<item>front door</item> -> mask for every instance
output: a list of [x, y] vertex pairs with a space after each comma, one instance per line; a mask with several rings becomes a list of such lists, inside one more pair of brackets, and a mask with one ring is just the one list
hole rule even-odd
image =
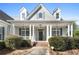
[[39, 35], [39, 41], [42, 41], [43, 39], [43, 29], [39, 29], [39, 33], [38, 31]]

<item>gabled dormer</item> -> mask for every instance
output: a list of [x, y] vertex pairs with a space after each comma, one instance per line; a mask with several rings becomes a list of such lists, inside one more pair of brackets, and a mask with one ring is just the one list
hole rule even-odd
[[53, 11], [53, 15], [57, 20], [61, 20], [61, 10], [58, 8]]
[[20, 20], [26, 20], [26, 19], [28, 15], [28, 12], [23, 6], [20, 10]]
[[39, 4], [28, 16], [27, 19], [30, 20], [39, 20], [40, 21], [45, 20], [43, 21], [47, 20], [45, 21], [53, 20], [51, 21], [56, 20], [54, 16], [53, 17], [52, 13], [49, 12], [48, 9], [47, 10], [43, 4]]

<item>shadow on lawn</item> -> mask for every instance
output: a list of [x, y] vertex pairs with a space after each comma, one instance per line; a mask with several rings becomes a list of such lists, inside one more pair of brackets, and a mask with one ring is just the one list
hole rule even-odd
[[32, 48], [33, 47], [20, 47], [22, 48], [18, 48], [14, 50], [6, 48], [1, 50], [0, 51], [0, 55], [5, 55], [12, 52], [16, 50], [24, 50]]
[[4, 49], [0, 50], [0, 55], [6, 55], [6, 54], [11, 52], [14, 51], [14, 50], [6, 48], [7, 49]]

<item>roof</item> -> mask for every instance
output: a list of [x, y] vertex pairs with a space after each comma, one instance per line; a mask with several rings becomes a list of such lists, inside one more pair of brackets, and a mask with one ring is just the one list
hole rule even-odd
[[48, 8], [47, 10], [43, 4], [38, 4], [38, 6], [36, 6], [36, 7], [27, 17], [28, 20], [34, 16], [41, 8], [45, 8], [52, 16], [53, 18], [53, 16], [48, 10]]
[[14, 20], [14, 19], [1, 10], [0, 11], [0, 19], [4, 21], [10, 20]]
[[54, 9], [52, 14], [53, 14], [58, 10], [60, 10], [60, 8], [55, 8], [57, 9]]
[[33, 18], [33, 14], [34, 15], [42, 8], [42, 4], [40, 4], [28, 15], [27, 19], [29, 20], [32, 16]]

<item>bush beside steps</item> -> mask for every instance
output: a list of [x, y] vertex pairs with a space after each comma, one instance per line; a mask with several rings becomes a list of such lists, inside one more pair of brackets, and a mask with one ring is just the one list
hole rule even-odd
[[21, 47], [32, 47], [31, 42], [31, 40], [22, 40]]
[[23, 47], [31, 47], [31, 40], [25, 40], [21, 37], [13, 35], [8, 36], [5, 40], [5, 44], [7, 48], [12, 49], [17, 49]]
[[71, 49], [78, 49], [79, 47], [79, 37], [72, 37], [74, 38], [68, 37], [60, 37], [54, 36], [56, 37], [50, 37], [48, 40], [50, 47], [52, 47], [53, 45], [54, 49], [54, 50], [59, 51], [63, 51]]

